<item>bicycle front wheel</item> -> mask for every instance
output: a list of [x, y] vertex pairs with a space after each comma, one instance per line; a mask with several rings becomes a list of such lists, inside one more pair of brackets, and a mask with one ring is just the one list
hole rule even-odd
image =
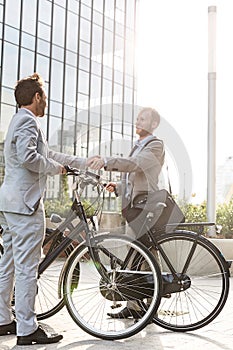
[[[163, 297], [156, 317], [153, 322], [162, 327], [174, 331], [192, 331], [200, 328], [208, 324], [220, 313], [226, 302], [229, 290], [229, 270], [225, 260], [219, 251], [209, 240], [190, 231], [178, 231], [173, 233], [162, 236], [158, 239], [159, 253], [159, 257], [162, 265], [164, 286]], [[161, 253], [162, 249], [169, 260], [176, 274], [174, 274], [165, 262], [164, 258]]]
[[[86, 332], [96, 337], [108, 340], [121, 339], [129, 337], [142, 330], [153, 317], [157, 309], [160, 302], [161, 276], [159, 267], [152, 254], [141, 244], [123, 236], [117, 235], [104, 234], [95, 237], [92, 243], [92, 250], [94, 258], [90, 258], [88, 246], [84, 244], [76, 249], [68, 261], [63, 284], [63, 293], [68, 311], [75, 322]], [[113, 318], [108, 315], [110, 313], [118, 312], [127, 307], [129, 301], [136, 303], [139, 310], [137, 322], [131, 317], [124, 319]]]

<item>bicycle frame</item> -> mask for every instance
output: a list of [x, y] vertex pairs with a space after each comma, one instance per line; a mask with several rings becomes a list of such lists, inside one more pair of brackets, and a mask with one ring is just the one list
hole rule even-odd
[[[61, 242], [55, 247], [52, 245], [49, 250], [44, 259], [40, 264], [38, 270], [38, 278], [63, 251], [74, 241], [78, 241], [81, 236], [81, 233], [85, 232], [86, 238], [86, 244], [88, 247], [89, 253], [91, 257], [96, 263], [95, 265], [102, 278], [106, 279], [107, 277], [105, 270], [102, 265], [98, 258], [98, 254], [95, 253], [94, 249], [95, 243], [93, 233], [90, 229], [88, 223], [87, 218], [80, 196], [78, 192], [78, 184], [74, 192], [75, 198], [68, 216], [63, 223], [60, 224], [58, 228], [51, 232], [48, 238], [44, 240], [44, 245], [48, 243], [53, 238], [58, 235], [61, 234], [63, 238]], [[72, 221], [77, 217], [81, 220], [75, 227], [72, 222]], [[63, 233], [67, 227], [70, 231], [67, 236], [63, 236]], [[58, 243], [55, 240], [54, 244]]]
[[[178, 274], [173, 265], [169, 259], [167, 255], [160, 244], [158, 244], [159, 237], [154, 235], [150, 227], [147, 227], [147, 233], [152, 243], [151, 246], [155, 248], [160, 254], [169, 269], [171, 273], [170, 274], [162, 275], [162, 279], [164, 283], [163, 288], [163, 295], [179, 292], [189, 288], [190, 284], [189, 277], [186, 275], [188, 268], [196, 250], [198, 237], [203, 233], [205, 227], [214, 226], [216, 223], [208, 222], [200, 222], [196, 223], [191, 223], [169, 224], [165, 227], [176, 227], [175, 232], [179, 232], [179, 229], [183, 228], [194, 227], [198, 228], [197, 232], [193, 232], [195, 239], [188, 254], [182, 270]], [[180, 283], [180, 281], [184, 281], [186, 283]]]

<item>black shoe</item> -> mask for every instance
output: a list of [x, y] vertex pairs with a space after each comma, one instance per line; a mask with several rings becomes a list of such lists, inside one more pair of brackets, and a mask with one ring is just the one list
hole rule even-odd
[[42, 328], [40, 325], [37, 330], [33, 333], [27, 336], [18, 336], [17, 339], [17, 345], [32, 345], [33, 343], [36, 344], [45, 344], [56, 343], [63, 339], [63, 336], [58, 334], [46, 334], [46, 333]]
[[125, 307], [121, 312], [117, 313], [108, 313], [106, 314], [112, 318], [117, 319], [123, 319], [131, 317], [135, 319], [137, 319], [141, 318], [144, 314], [144, 312], [139, 310], [135, 310]]
[[12, 334], [16, 334], [16, 321], [14, 320], [9, 324], [0, 326], [0, 336], [2, 336]]

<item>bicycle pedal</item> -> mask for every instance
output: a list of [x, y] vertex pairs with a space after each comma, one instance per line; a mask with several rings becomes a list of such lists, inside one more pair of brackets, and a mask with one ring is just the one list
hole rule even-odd
[[122, 304], [114, 304], [116, 305], [112, 305], [111, 308], [113, 309], [118, 308], [122, 306]]
[[161, 296], [164, 298], [171, 298], [171, 294], [169, 293]]

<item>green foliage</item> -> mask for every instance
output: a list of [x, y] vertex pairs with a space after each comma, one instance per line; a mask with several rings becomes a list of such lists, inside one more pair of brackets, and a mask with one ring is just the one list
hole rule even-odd
[[[52, 213], [58, 214], [59, 215], [64, 218], [66, 218], [70, 210], [72, 205], [72, 201], [69, 197], [69, 191], [68, 180], [67, 176], [61, 176], [60, 179], [60, 197], [57, 199], [48, 199], [44, 201], [45, 213], [46, 217], [50, 217]], [[93, 206], [91, 202], [84, 198], [82, 198], [82, 203], [87, 217], [93, 216], [95, 213], [96, 209], [94, 205]]]
[[206, 202], [201, 203], [203, 204], [195, 204], [197, 205], [191, 204], [189, 203], [184, 205], [182, 208], [182, 210], [184, 214], [186, 219], [185, 221], [188, 222], [205, 222], [207, 221], [206, 208]]
[[66, 176], [60, 176], [60, 200], [62, 205], [66, 205], [66, 203], [69, 203], [69, 192], [68, 177]]
[[[59, 215], [64, 218], [67, 217], [68, 214], [70, 210], [72, 203], [71, 199], [68, 198], [65, 203], [63, 200], [63, 202], [57, 199], [47, 200], [46, 199], [44, 203], [45, 209], [45, 213], [46, 217], [50, 217], [52, 213], [58, 214]], [[85, 199], [81, 200], [88, 218], [89, 217], [95, 214], [95, 208], [91, 203], [91, 202]]]
[[65, 218], [67, 216], [72, 204], [72, 201], [70, 200], [65, 203], [62, 203], [60, 200], [56, 199], [53, 199], [49, 200], [45, 200], [44, 204], [45, 208], [45, 213], [46, 217], [50, 217], [52, 213], [55, 213]]
[[[216, 210], [216, 225], [220, 227], [221, 227], [220, 234], [218, 234], [222, 237], [229, 238], [233, 238], [233, 197], [230, 202], [227, 204], [226, 203], [222, 204], [218, 204]], [[200, 204], [192, 204], [188, 203], [181, 206], [181, 208], [184, 214], [186, 219], [185, 221], [188, 222], [207, 222], [207, 215], [206, 202], [204, 202]]]
[[233, 196], [231, 200], [229, 203], [230, 204], [225, 204], [225, 203], [218, 206], [218, 209], [216, 215], [216, 220], [217, 224], [222, 226], [221, 234], [225, 236], [227, 238], [233, 238]]

